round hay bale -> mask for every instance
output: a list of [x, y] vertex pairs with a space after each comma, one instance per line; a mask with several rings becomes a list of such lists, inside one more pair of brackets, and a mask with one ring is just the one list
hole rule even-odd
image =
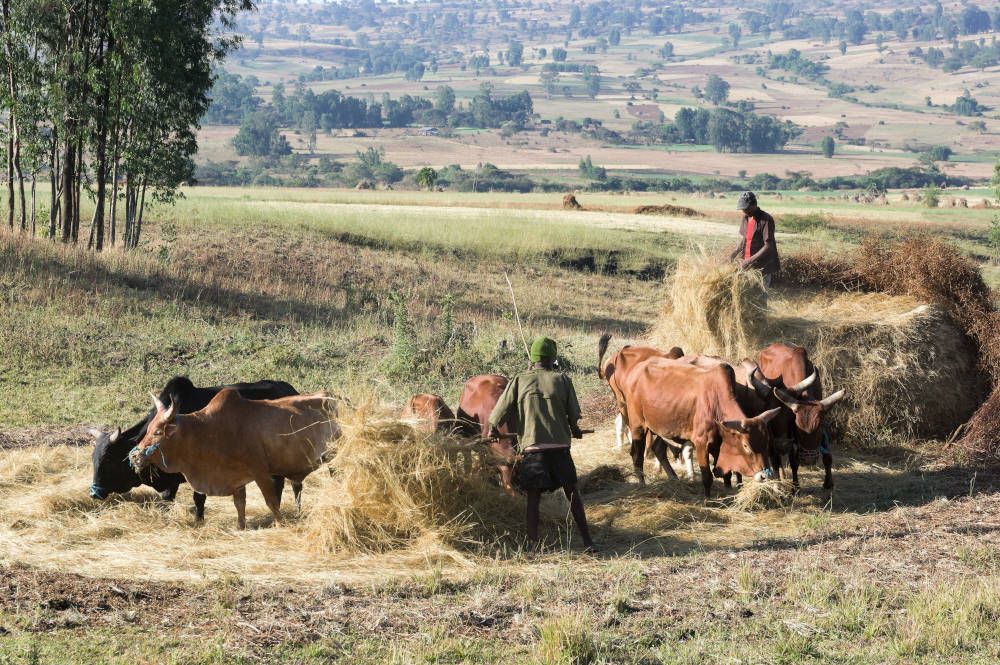
[[948, 436], [974, 412], [982, 393], [975, 350], [942, 308], [907, 297], [881, 294], [800, 289], [772, 289], [767, 310], [753, 300], [760, 292], [753, 275], [702, 260], [681, 262], [668, 287], [667, 303], [651, 334], [651, 342], [659, 347], [678, 345], [690, 353], [718, 354], [733, 361], [746, 357], [756, 358], [761, 348], [775, 342], [802, 345], [820, 371], [825, 394], [844, 388], [848, 395], [829, 415], [837, 438], [861, 447], [892, 444], [903, 439]]

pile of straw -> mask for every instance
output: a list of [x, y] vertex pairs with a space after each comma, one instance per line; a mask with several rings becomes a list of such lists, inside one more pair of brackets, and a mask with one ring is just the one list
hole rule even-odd
[[786, 507], [790, 505], [794, 496], [794, 488], [791, 480], [771, 480], [766, 482], [744, 481], [739, 490], [732, 498], [730, 506], [731, 510], [746, 512], [753, 512]]
[[765, 294], [760, 273], [755, 271], [741, 271], [733, 264], [720, 262], [702, 253], [681, 258], [668, 285], [667, 298], [660, 316], [652, 332], [653, 340], [661, 345], [673, 339], [666, 348], [677, 345], [691, 353], [703, 353], [732, 358], [746, 354], [746, 350], [755, 347], [763, 333], [765, 305]]
[[523, 532], [524, 514], [523, 501], [504, 495], [495, 480], [494, 459], [483, 448], [439, 436], [419, 434], [411, 425], [395, 420], [370, 420], [365, 414], [357, 414], [354, 422], [346, 423], [336, 456], [330, 464], [330, 473], [318, 488], [305, 519], [304, 535], [311, 548], [324, 553], [378, 553], [430, 542], [452, 547], [492, 545], [507, 534]]
[[[782, 287], [771, 291], [768, 309], [762, 306], [759, 276], [700, 258], [681, 263], [668, 286], [666, 307], [650, 334], [652, 343], [664, 349], [677, 344], [688, 352], [714, 354], [736, 361], [745, 357], [755, 358], [763, 347], [775, 341], [804, 346], [820, 372], [826, 394], [844, 388], [848, 397], [829, 414], [837, 439], [862, 447], [897, 444], [901, 439], [948, 436], [978, 407], [981, 391], [976, 369], [977, 355], [946, 309], [909, 296], [858, 292], [830, 287], [858, 281], [857, 275], [849, 275], [842, 265], [827, 274], [831, 281], [821, 291]], [[801, 283], [798, 273], [791, 271], [791, 277]]]

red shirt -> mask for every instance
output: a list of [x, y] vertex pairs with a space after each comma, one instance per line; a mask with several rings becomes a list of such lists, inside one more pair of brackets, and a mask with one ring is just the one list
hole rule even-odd
[[745, 246], [744, 255], [744, 260], [749, 260], [752, 255], [751, 247], [754, 233], [756, 228], [756, 221], [752, 216], [748, 216], [747, 221]]

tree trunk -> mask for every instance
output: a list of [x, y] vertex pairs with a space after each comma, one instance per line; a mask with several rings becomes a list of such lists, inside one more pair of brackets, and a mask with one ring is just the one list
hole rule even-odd
[[138, 213], [136, 219], [134, 236], [133, 241], [133, 248], [137, 248], [140, 239], [146, 193], [146, 179], [144, 176], [139, 203]]
[[110, 203], [109, 219], [110, 243], [113, 248], [116, 243], [116, 220], [117, 210], [118, 188], [119, 167], [117, 154], [114, 155], [114, 164], [112, 172], [112, 195]]
[[30, 190], [31, 194], [31, 205], [30, 220], [31, 236], [36, 238], [36, 190], [37, 172], [32, 172], [31, 181], [31, 186]]
[[57, 222], [60, 216], [59, 211], [59, 191], [58, 187], [59, 177], [58, 145], [55, 132], [53, 129], [52, 138], [52, 144], [50, 160], [50, 200], [49, 223], [49, 235], [50, 239], [55, 239], [57, 231]]
[[62, 158], [62, 182], [61, 187], [62, 201], [61, 205], [62, 227], [62, 242], [68, 242], [72, 239], [74, 203], [73, 199], [75, 191], [75, 159], [76, 151], [71, 139], [72, 133], [68, 128]]
[[7, 189], [7, 223], [12, 232], [14, 228], [14, 216], [15, 204], [14, 181], [13, 152], [13, 136], [8, 127], [7, 153], [6, 156], [6, 173], [7, 179], [6, 183]]

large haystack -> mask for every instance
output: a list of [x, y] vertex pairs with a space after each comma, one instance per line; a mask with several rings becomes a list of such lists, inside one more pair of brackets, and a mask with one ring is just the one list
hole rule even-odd
[[839, 439], [861, 446], [890, 444], [906, 438], [948, 436], [976, 410], [981, 390], [977, 376], [977, 354], [944, 310], [911, 297], [832, 290], [772, 289], [766, 309], [759, 278], [701, 258], [682, 261], [668, 288], [667, 303], [651, 335], [653, 343], [662, 348], [678, 345], [687, 351], [719, 355], [734, 360], [756, 356], [760, 349], [773, 341], [805, 346], [820, 371], [825, 391], [846, 388], [847, 398], [831, 414], [831, 420]]
[[351, 553], [383, 552], [431, 542], [452, 547], [464, 545], [489, 546], [509, 534], [523, 533], [523, 500], [505, 496], [495, 481], [495, 461], [482, 447], [436, 435], [426, 436], [404, 422], [392, 420], [371, 420], [362, 413], [345, 425], [345, 435], [338, 446], [338, 452], [306, 518], [305, 533], [310, 546], [321, 551]]

